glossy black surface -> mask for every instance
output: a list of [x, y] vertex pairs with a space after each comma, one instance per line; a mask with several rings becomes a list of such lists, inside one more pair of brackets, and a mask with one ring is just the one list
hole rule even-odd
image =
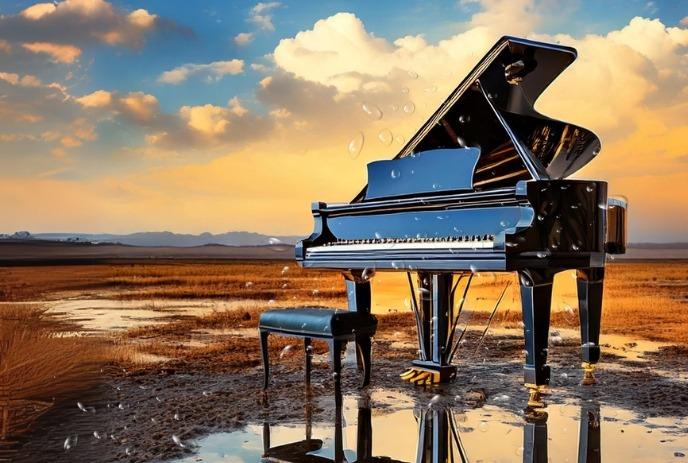
[[377, 199], [400, 196], [419, 195], [430, 193], [436, 194], [449, 191], [472, 190], [473, 186], [473, 175], [480, 152], [478, 148], [459, 148], [455, 149], [439, 149], [416, 153], [414, 155], [392, 160], [375, 161], [368, 164], [368, 186], [365, 200]]
[[[547, 347], [553, 275], [565, 269], [579, 269], [578, 291], [581, 308], [582, 358], [590, 364], [599, 360], [598, 342], [604, 267], [607, 253], [625, 252], [626, 202], [607, 198], [607, 182], [564, 179], [599, 154], [600, 140], [589, 130], [540, 115], [532, 107], [542, 92], [577, 56], [572, 48], [509, 37], [501, 38], [392, 161], [380, 161], [369, 165], [369, 185], [350, 204], [313, 204], [315, 227], [312, 235], [296, 245], [296, 258], [303, 267], [343, 270], [417, 272], [435, 282], [451, 281], [451, 274], [482, 271], [518, 271], [520, 275], [527, 357], [524, 373], [526, 383], [538, 385], [548, 384]], [[438, 317], [436, 322], [427, 324], [421, 318], [440, 307], [445, 313], [453, 310], [447, 291], [436, 290], [433, 282], [431, 300], [418, 302], [422, 309], [416, 312], [421, 356], [414, 364], [441, 372], [450, 369], [451, 357], [436, 354], [444, 347], [436, 343], [446, 338], [454, 314]]]

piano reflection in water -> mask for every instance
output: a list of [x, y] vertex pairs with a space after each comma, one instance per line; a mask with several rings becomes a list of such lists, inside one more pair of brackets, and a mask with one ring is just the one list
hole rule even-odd
[[[373, 439], [372, 410], [366, 397], [359, 399], [357, 416], [355, 456], [344, 448], [344, 433], [341, 394], [335, 400], [335, 411], [332, 459], [321, 454], [326, 441], [313, 436], [311, 404], [306, 404], [305, 435], [303, 440], [277, 445], [272, 445], [270, 422], [266, 421], [263, 425], [263, 449], [262, 462], [267, 463], [344, 463], [350, 461], [361, 463], [405, 463], [385, 456], [377, 456], [373, 454]], [[464, 445], [461, 438], [461, 428], [452, 408], [432, 406], [417, 408], [414, 412], [418, 433], [414, 463], [447, 463], [472, 461], [469, 457], [472, 450]], [[578, 439], [578, 463], [599, 463], [601, 459], [600, 407], [597, 402], [586, 402], [581, 406]], [[515, 453], [522, 451], [522, 462], [527, 463], [548, 463], [548, 416], [546, 412], [539, 411], [526, 418], [523, 425], [523, 449], [514, 449]], [[474, 449], [474, 452], [484, 452], [490, 449]]]
[[350, 310], [371, 310], [371, 278], [379, 271], [407, 272], [410, 278], [414, 312], [417, 320], [419, 355], [403, 378], [422, 384], [450, 381], [457, 373], [452, 361], [457, 345], [457, 314], [454, 299], [457, 281], [468, 272], [517, 272], [520, 284], [526, 355], [523, 377], [531, 392], [531, 405], [538, 406], [540, 388], [548, 384], [550, 375], [547, 355], [553, 275], [564, 270], [576, 269], [581, 331], [581, 351], [586, 383], [594, 383], [593, 368], [600, 358], [599, 340], [605, 255], [625, 252], [626, 200], [608, 197], [606, 181], [567, 179], [600, 153], [600, 140], [589, 130], [541, 115], [533, 108], [536, 99], [577, 56], [573, 48], [504, 36], [494, 46], [393, 159], [368, 164], [368, 185], [348, 204], [313, 203], [312, 209], [316, 230], [296, 245], [296, 259], [303, 267], [340, 270], [346, 281]]

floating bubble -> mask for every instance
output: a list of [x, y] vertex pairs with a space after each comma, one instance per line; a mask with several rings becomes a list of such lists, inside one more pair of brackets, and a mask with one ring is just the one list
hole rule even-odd
[[175, 444], [181, 448], [186, 448], [186, 445], [182, 442], [181, 438], [176, 435], [172, 435], [172, 439]]
[[378, 133], [378, 140], [384, 145], [391, 145], [394, 139], [394, 137], [391, 131], [387, 129], [384, 129]]
[[543, 221], [545, 219], [545, 215], [543, 214], [538, 214], [537, 217], [538, 221]]
[[88, 410], [81, 402], [77, 402], [77, 407], [83, 412], [88, 412]]
[[284, 266], [281, 272], [282, 275], [284, 275], [289, 271], [290, 267], [288, 266]]
[[576, 251], [580, 250], [580, 246], [578, 244], [574, 243], [571, 245], [571, 249], [574, 251]]
[[408, 94], [409, 92], [409, 91], [408, 87], [403, 87], [402, 86], [401, 91], [404, 94]]
[[248, 288], [252, 287], [254, 283], [251, 281], [249, 281], [245, 283], [245, 287]]
[[365, 280], [367, 280], [373, 277], [375, 273], [375, 270], [371, 268], [365, 268], [362, 272], [361, 277]]
[[396, 179], [400, 177], [401, 175], [400, 171], [395, 169], [392, 169], [390, 173], [391, 178]]
[[211, 392], [207, 391], [203, 391], [202, 394], [203, 396], [207, 397], [211, 395]]
[[470, 116], [468, 115], [460, 115], [458, 119], [459, 121], [459, 123], [464, 124], [469, 122], [470, 120]]
[[363, 132], [358, 132], [350, 141], [347, 147], [348, 152], [351, 158], [356, 158], [361, 152], [363, 148], [364, 144], [364, 140], [365, 140]]
[[471, 272], [472, 273], [476, 273], [478, 270], [477, 266], [475, 265], [471, 265], [470, 264], [469, 269]]
[[275, 237], [270, 237], [268, 240], [268, 244], [273, 245], [278, 245], [283, 244], [281, 240]]
[[134, 455], [132, 454], [135, 452], [128, 447], [125, 448], [125, 454], [128, 456]]
[[177, 413], [175, 413], [173, 417], [174, 420], [179, 421], [181, 420], [179, 419], [181, 419], [179, 414]]
[[122, 410], [124, 409], [124, 405], [121, 403], [119, 403], [117, 407], [118, 409]]
[[283, 283], [281, 286], [282, 289], [286, 289], [288, 287], [288, 283]]
[[363, 111], [372, 119], [374, 120], [378, 120], [382, 118], [383, 114], [379, 107], [373, 104], [369, 103], [363, 103], [361, 106]]
[[407, 72], [409, 77], [412, 79], [418, 79], [419, 75], [418, 73], [412, 70], [410, 70]]
[[415, 110], [415, 105], [413, 102], [409, 102], [403, 105], [403, 111], [408, 114], [412, 114]]
[[544, 258], [548, 256], [549, 254], [549, 252], [544, 251], [540, 251], [535, 253], [538, 258]]
[[489, 427], [488, 423], [485, 421], [481, 421], [478, 427], [481, 432], [487, 432], [487, 431]]
[[273, 299], [270, 299], [268, 302], [269, 305], [273, 305], [277, 302]]
[[509, 226], [510, 225], [509, 221], [505, 220], [502, 220], [499, 222], [500, 226], [505, 228]]
[[592, 192], [594, 191], [594, 187], [592, 185], [588, 185], [587, 187], [586, 185], [586, 191], [588, 192]]
[[399, 144], [404, 144], [406, 140], [404, 136], [398, 135], [397, 134], [394, 138], [394, 141]]

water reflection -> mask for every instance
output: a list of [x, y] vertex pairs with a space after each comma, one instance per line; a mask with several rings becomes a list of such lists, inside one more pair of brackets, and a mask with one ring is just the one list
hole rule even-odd
[[[263, 426], [263, 446], [262, 463], [308, 463], [323, 462], [342, 463], [346, 462], [369, 463], [379, 462], [398, 463], [403, 461], [384, 455], [373, 455], [373, 412], [367, 399], [358, 400], [355, 454], [344, 450], [345, 434], [343, 427], [342, 399], [339, 395], [336, 400], [333, 434], [330, 438], [334, 445], [330, 456], [325, 453], [325, 440], [313, 438], [312, 407], [309, 403], [306, 410], [304, 438], [289, 443], [271, 446], [271, 424], [266, 421]], [[431, 407], [414, 408], [413, 415], [416, 421], [417, 435], [415, 458], [405, 463], [443, 463], [468, 462], [471, 449], [465, 447], [461, 437], [461, 430], [452, 407]], [[580, 408], [580, 422], [578, 436], [578, 462], [595, 463], [601, 462], [600, 406], [595, 402], [585, 402]], [[516, 454], [522, 454], [523, 463], [545, 463], [549, 461], [548, 444], [548, 415], [545, 411], [526, 415], [523, 425], [523, 449], [516, 449]], [[477, 454], [484, 454], [485, 448], [475, 449]], [[401, 428], [409, 423], [398, 423]], [[501, 441], [493, 444], [500, 445]]]

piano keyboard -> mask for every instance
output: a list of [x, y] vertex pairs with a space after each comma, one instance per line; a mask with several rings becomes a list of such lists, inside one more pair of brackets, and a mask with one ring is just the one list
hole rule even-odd
[[494, 235], [475, 235], [473, 236], [447, 237], [417, 238], [402, 238], [396, 239], [392, 238], [372, 239], [350, 240], [339, 240], [327, 243], [321, 246], [312, 247], [307, 250], [308, 253], [328, 252], [344, 252], [373, 250], [377, 251], [392, 250], [419, 250], [450, 249], [492, 249], [494, 246]]

